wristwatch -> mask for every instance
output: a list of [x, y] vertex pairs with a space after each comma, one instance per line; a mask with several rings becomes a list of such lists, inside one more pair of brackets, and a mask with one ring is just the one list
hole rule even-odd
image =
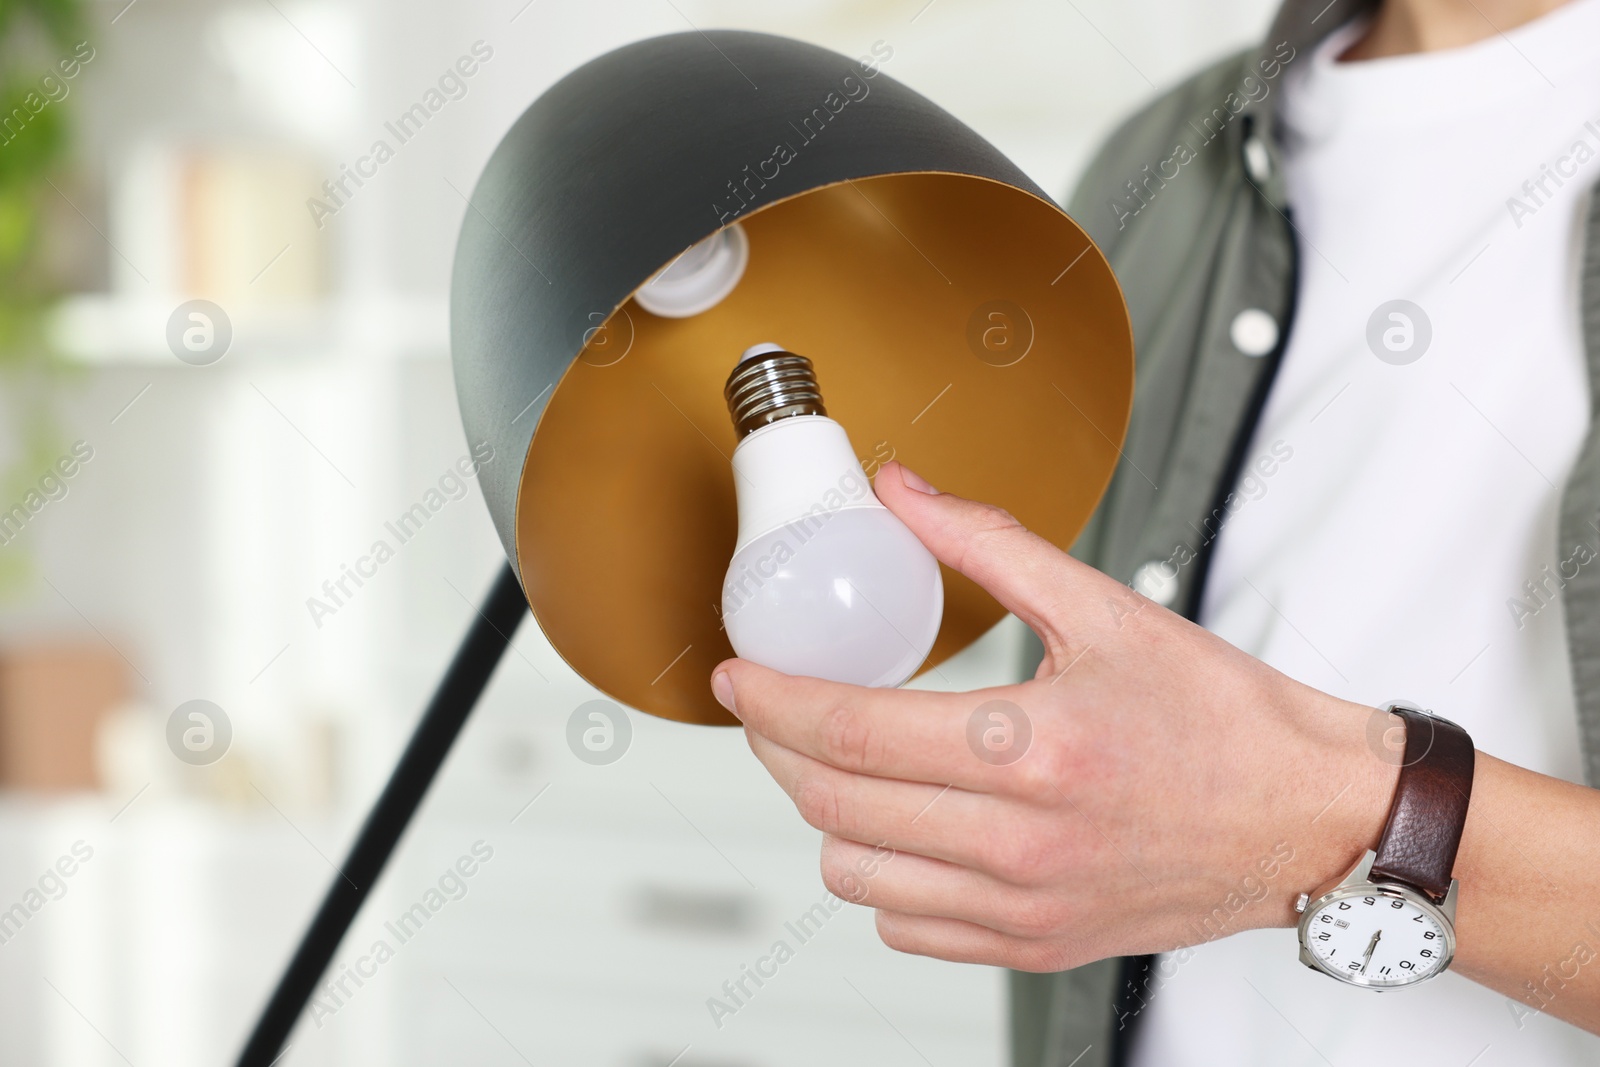
[[1475, 752], [1469, 735], [1460, 726], [1410, 705], [1393, 704], [1381, 710], [1401, 717], [1405, 728], [1404, 753], [1391, 809], [1375, 852], [1369, 849], [1340, 883], [1313, 900], [1305, 893], [1298, 897], [1300, 960], [1307, 966], [1353, 986], [1380, 991], [1414, 985], [1446, 971], [1457, 946], [1454, 925], [1458, 885], [1452, 874], [1471, 795]]

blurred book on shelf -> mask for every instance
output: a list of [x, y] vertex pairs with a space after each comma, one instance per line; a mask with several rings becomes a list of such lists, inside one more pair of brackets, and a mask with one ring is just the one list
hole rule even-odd
[[325, 279], [319, 250], [324, 244], [313, 240], [304, 203], [317, 189], [318, 175], [306, 160], [294, 154], [276, 150], [213, 148], [188, 152], [183, 158], [180, 226], [181, 258], [184, 288], [188, 293], [225, 304], [268, 303], [311, 303], [324, 295]]
[[114, 651], [99, 644], [65, 640], [0, 646], [0, 789], [35, 792], [91, 791], [98, 788], [96, 736], [101, 721], [129, 696], [127, 668]]
[[321, 171], [304, 151], [267, 142], [217, 143], [151, 140], [129, 153], [113, 184], [111, 213], [116, 244], [127, 263], [112, 265], [118, 291], [143, 298], [159, 292], [175, 299], [199, 297], [239, 311], [251, 306], [308, 305], [324, 300], [330, 289], [324, 242], [319, 240], [305, 208], [308, 199], [320, 194]]

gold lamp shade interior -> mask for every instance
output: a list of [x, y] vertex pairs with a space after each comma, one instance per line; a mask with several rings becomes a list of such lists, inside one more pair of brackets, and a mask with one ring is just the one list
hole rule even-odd
[[[769, 340], [813, 359], [828, 414], [844, 426], [869, 476], [892, 457], [910, 465], [940, 489], [1003, 506], [1032, 530], [1065, 549], [1078, 535], [1112, 475], [1128, 418], [1133, 388], [1132, 339], [1125, 306], [1112, 272], [1083, 230], [1055, 205], [1014, 186], [969, 175], [917, 171], [829, 184], [741, 216], [751, 247], [747, 271], [732, 295], [706, 313], [684, 319], [657, 318], [631, 298], [600, 321], [550, 397], [520, 475], [515, 520], [517, 562], [534, 615], [555, 649], [582, 677], [619, 702], [664, 718], [699, 724], [735, 724], [708, 691], [711, 668], [734, 653], [720, 624], [721, 587], [736, 539], [736, 504], [730, 461], [736, 442], [722, 387], [743, 349]], [[925, 668], [958, 652], [998, 622], [1004, 611], [985, 590], [946, 567], [944, 621]]]

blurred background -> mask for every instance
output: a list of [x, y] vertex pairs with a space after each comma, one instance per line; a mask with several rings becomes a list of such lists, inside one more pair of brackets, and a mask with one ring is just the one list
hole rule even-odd
[[[209, 1065], [230, 1062], [503, 556], [473, 481], [451, 477], [469, 450], [457, 420], [448, 356], [447, 291], [454, 241], [478, 172], [505, 129], [543, 88], [592, 57], [637, 38], [707, 27], [752, 28], [801, 38], [852, 56], [892, 47], [885, 69], [979, 130], [1047, 190], [1064, 196], [1098, 140], [1133, 108], [1202, 63], [1256, 39], [1272, 14], [1269, 0], [765, 0], [458, 0], [450, 5], [366, 0], [8, 0], [0, 5], [0, 790], [0, 1063]], [[794, 935], [788, 927], [825, 898], [811, 832], [732, 731], [678, 725], [635, 714], [623, 757], [599, 766], [580, 759], [565, 739], [573, 710], [597, 697], [526, 624], [295, 1037], [283, 1064], [579, 1063], [596, 1067], [763, 1067], [822, 1063], [997, 1065], [1006, 1059], [1002, 973], [896, 955], [875, 940], [870, 911], [848, 906]], [[1021, 637], [1011, 619], [942, 673], [960, 689], [1011, 680]], [[776, 975], [735, 1001], [725, 989], [782, 939], [795, 950]], [[396, 552], [335, 599], [328, 590], [380, 538]], [[421, 502], [431, 517], [401, 545], [384, 526]], [[389, 126], [420, 101], [432, 117], [401, 142]], [[394, 149], [357, 181], [345, 176], [380, 138]], [[441, 82], [463, 56], [474, 74]]]

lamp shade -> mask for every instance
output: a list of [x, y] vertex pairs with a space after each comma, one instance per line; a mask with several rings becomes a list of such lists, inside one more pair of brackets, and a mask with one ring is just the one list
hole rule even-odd
[[[1054, 544], [1068, 547], [1089, 517], [1117, 462], [1133, 390], [1132, 340], [1126, 308], [1109, 266], [1085, 233], [1012, 163], [964, 124], [886, 74], [892, 48], [854, 59], [779, 36], [712, 30], [636, 42], [593, 60], [556, 83], [524, 112], [490, 158], [465, 213], [452, 276], [451, 331], [457, 393], [469, 443], [493, 449], [479, 476], [490, 512], [539, 625], [560, 655], [595, 687], [634, 709], [690, 723], [733, 724], [708, 693], [708, 671], [731, 652], [718, 612], [737, 527], [730, 457], [737, 442], [721, 389], [744, 349], [768, 341], [812, 359], [829, 415], [845, 427], [867, 473], [896, 457], [945, 490], [999, 504]], [[644, 310], [635, 294], [693, 245], [737, 223], [744, 269], [733, 291], [699, 314], [669, 319]], [[967, 578], [945, 571], [945, 615], [929, 663], [962, 649], [1003, 617], [999, 604]]]

